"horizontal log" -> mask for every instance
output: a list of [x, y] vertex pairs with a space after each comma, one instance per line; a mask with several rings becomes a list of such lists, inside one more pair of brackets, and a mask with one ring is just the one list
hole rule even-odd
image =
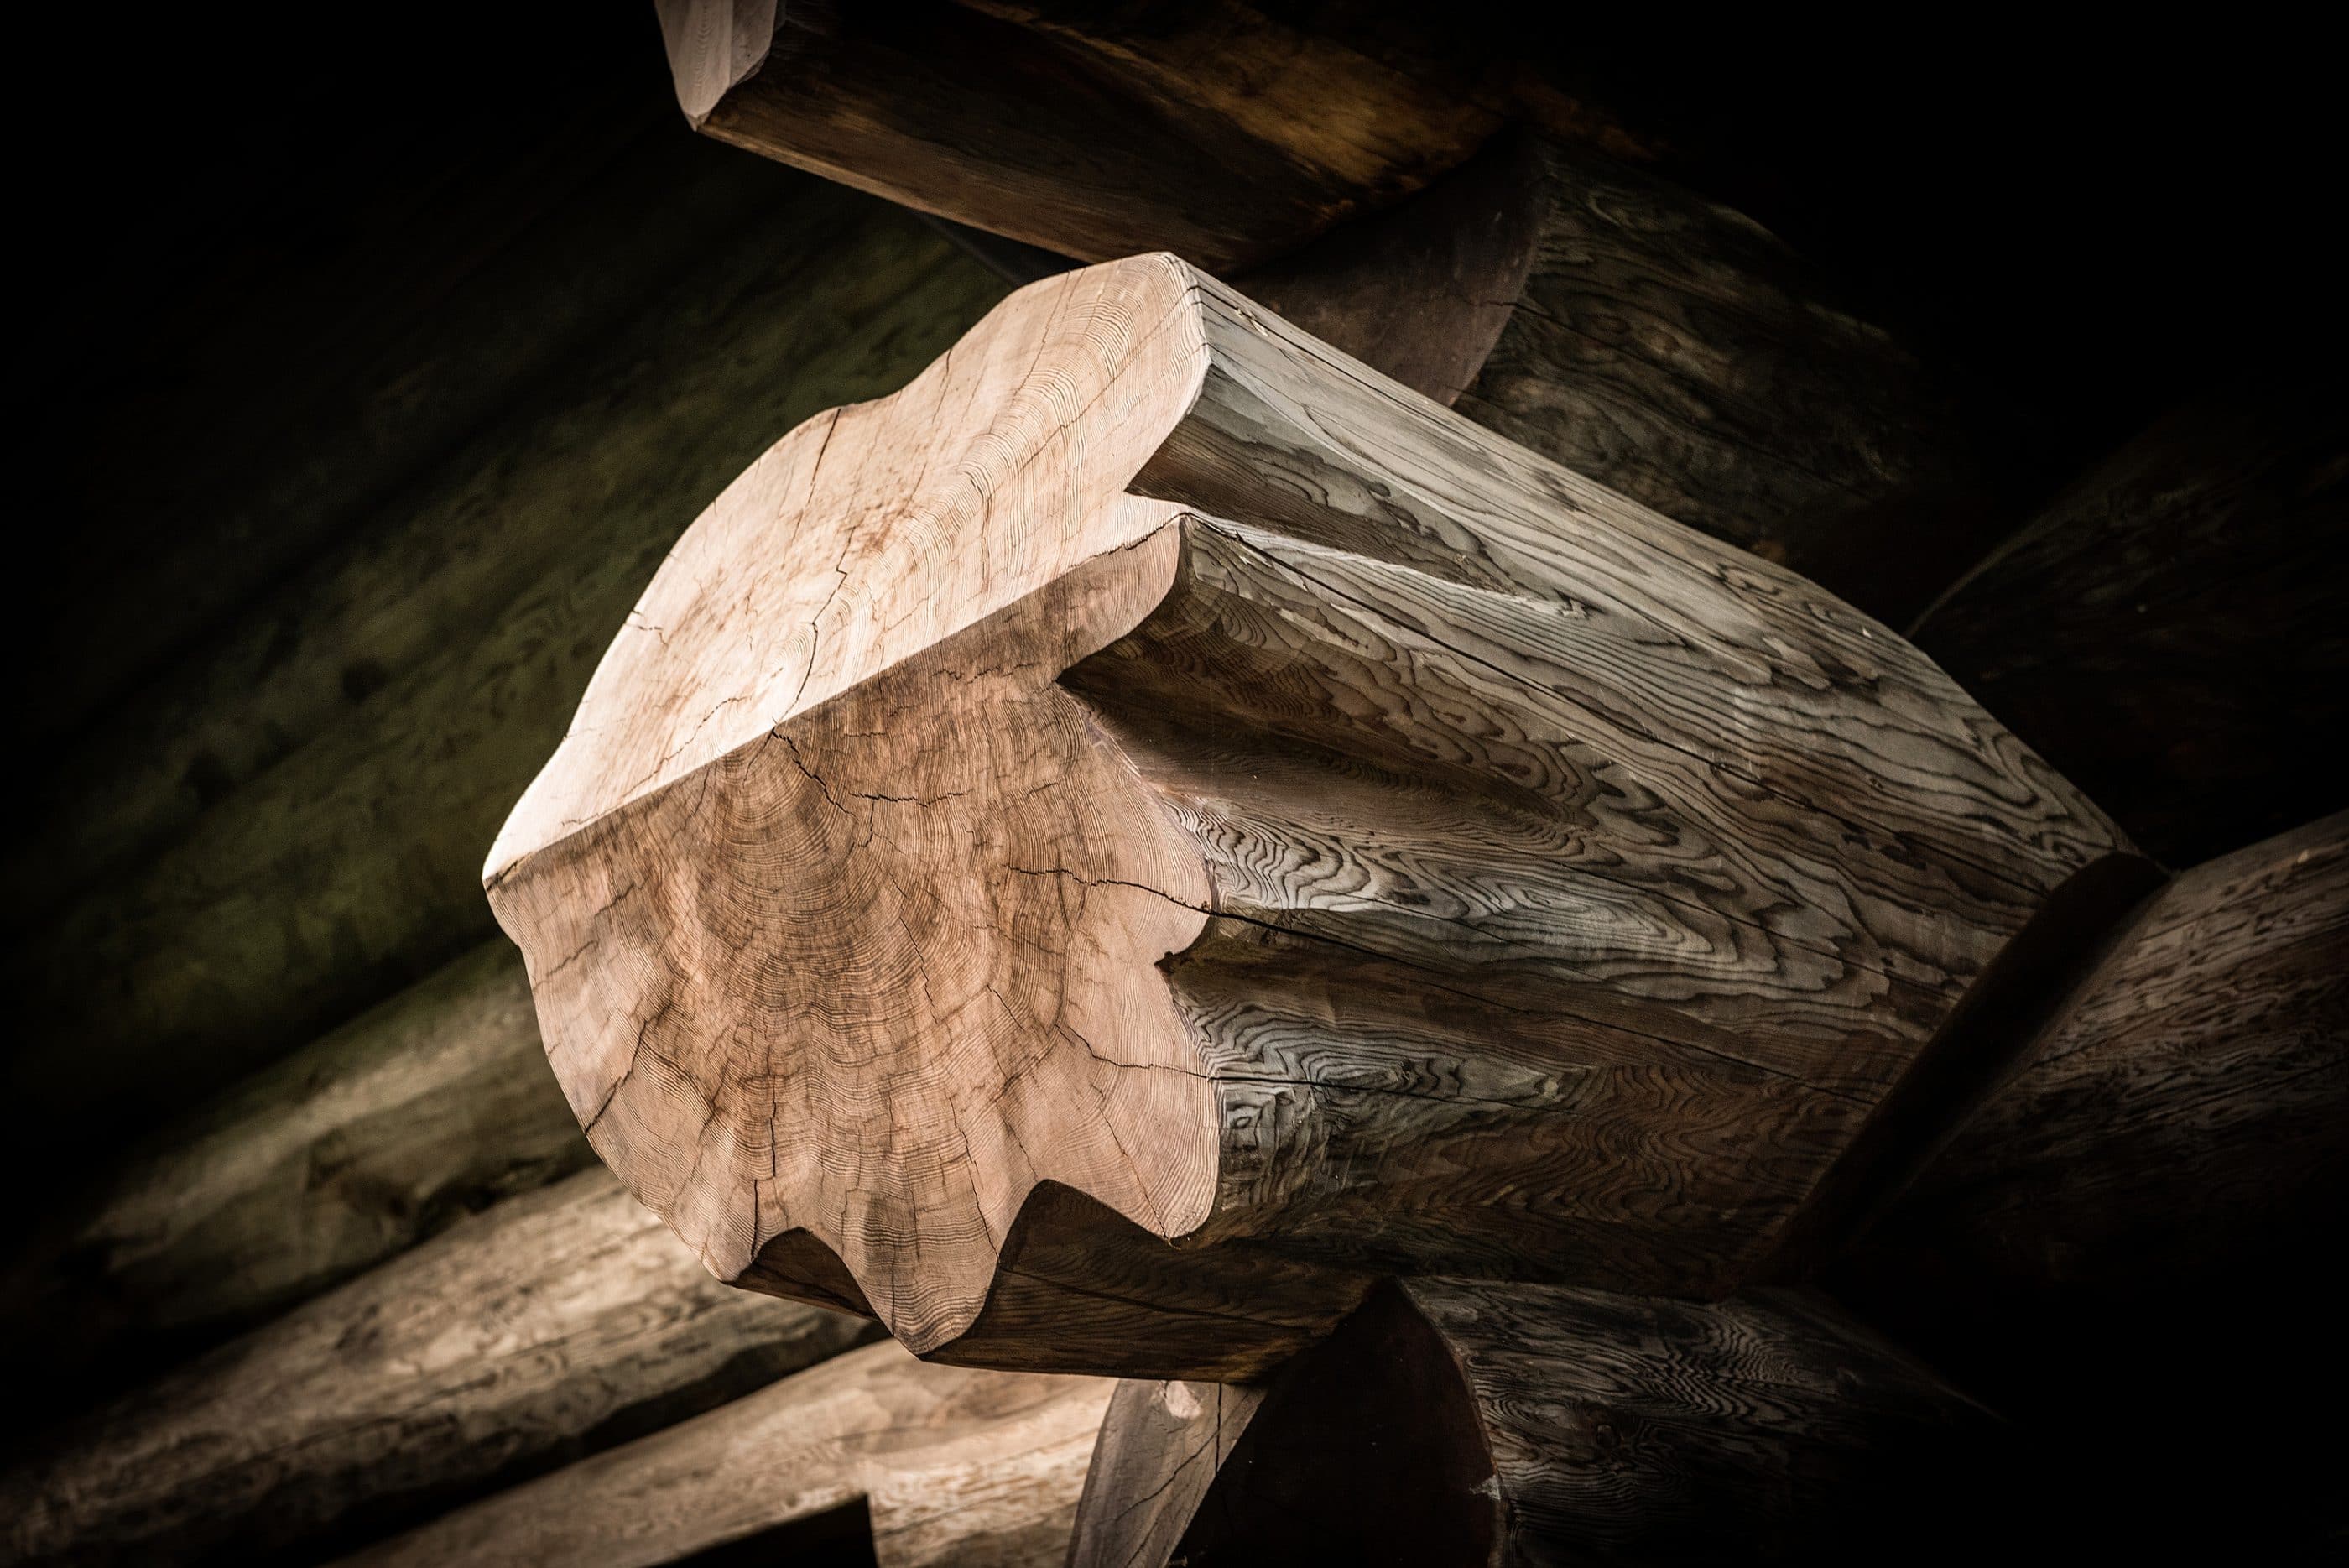
[[591, 1164], [593, 1157], [544, 1062], [523, 967], [508, 944], [497, 940], [258, 1075], [133, 1157], [60, 1232], [20, 1251], [10, 1266], [0, 1365], [23, 1400], [47, 1386], [88, 1405], [93, 1385], [135, 1378], [357, 1275], [499, 1199], [534, 1189]]
[[2016, 935], [2060, 902], [2037, 940], [2091, 943], [2106, 912], [2069, 890], [2133, 862], [2114, 827], [1899, 638], [1794, 575], [1680, 526], [1411, 394], [1168, 256], [1092, 267], [1022, 289], [902, 393], [812, 421], [761, 458], [687, 534], [599, 670], [570, 736], [513, 812], [484, 869], [493, 905], [528, 959], [551, 1059], [595, 1149], [725, 1280], [873, 1311], [917, 1353], [978, 1364], [1245, 1381], [1337, 1321], [1377, 1271], [1534, 1273], [1643, 1291], [1721, 1293], [1770, 1267], [1798, 1217], [1922, 1059], [1979, 1044], [1943, 1027]]
[[[843, 256], [874, 265], [874, 229], [903, 247], [906, 233], [854, 198], [771, 168], [722, 178], [668, 154], [614, 171], [600, 192], [607, 224], [636, 234], [676, 230], [657, 269], [613, 258], [637, 295], [598, 313], [595, 337], [485, 408], [397, 493], [366, 492], [367, 511], [342, 514], [348, 543], [242, 607], [231, 625], [109, 707], [105, 721], [62, 747], [39, 784], [57, 826], [30, 854], [12, 858], [1, 888], [23, 915], [53, 914], [63, 896], [110, 879], [183, 837], [203, 814], [347, 716], [364, 711], [397, 679], [479, 628], [558, 565], [586, 514], [620, 513], [700, 481], [709, 464], [754, 451], [779, 428], [758, 421], [806, 411], [777, 408], [772, 366], [804, 364], [836, 348], [872, 304], [842, 295]], [[432, 326], [474, 354], [486, 353], [484, 325], [458, 315]], [[615, 247], [575, 233], [569, 237], [572, 265]], [[558, 271], [538, 281], [550, 304], [574, 291]], [[516, 312], [502, 330], [530, 335], [544, 324]], [[726, 227], [703, 209], [731, 206]]]
[[1172, 250], [1210, 268], [1231, 269], [1283, 251], [1351, 213], [1402, 196], [1465, 157], [1499, 125], [1479, 62], [1457, 50], [1379, 52], [1240, 0], [1118, 12], [1054, 5], [923, 4], [895, 6], [885, 16], [846, 9], [811, 14], [769, 0], [657, 0], [679, 105], [701, 132], [921, 210], [1091, 262], [1155, 248]]
[[1539, 135], [1506, 135], [1413, 201], [1349, 225], [1238, 280], [1243, 289], [1297, 326], [1500, 434], [1681, 522], [1793, 568], [1889, 623], [1904, 624], [1994, 544], [2012, 516], [1981, 494], [1948, 400], [1899, 344], [1851, 313], [1784, 244], [1749, 219], [1644, 170]]
[[[1192, 1508], [1173, 1554], [1121, 1560], [1195, 1564], [1320, 1561], [1488, 1563], [1950, 1560], [1997, 1540], [2014, 1499], [2003, 1487], [2004, 1445], [1997, 1421], [1882, 1341], [1816, 1301], [1776, 1291], [1711, 1304], [1658, 1302], [1558, 1288], [1428, 1279], [1383, 1287], [1344, 1328], [1281, 1373]], [[1114, 1497], [1089, 1487], [1081, 1533]]]
[[457, 1511], [351, 1559], [352, 1568], [466, 1563], [638, 1568], [691, 1561], [719, 1550], [795, 1562], [837, 1513], [863, 1505], [842, 1556], [895, 1568], [1059, 1568], [1111, 1384], [1106, 1381], [927, 1366], [885, 1342], [849, 1353], [708, 1413]]
[[[541, 426], [533, 443], [474, 453], [495, 472], [451, 489], [564, 545], [500, 603], [490, 594], [471, 618], [438, 626], [422, 659], [202, 816], [170, 851], [64, 910], [11, 953], [5, 974], [28, 1013], [7, 1085], [80, 1137], [76, 1114], [102, 1104], [115, 1131], [217, 1089], [457, 957], [493, 929], [476, 891], [480, 848], [552, 743], [595, 661], [694, 506], [777, 432], [823, 405], [893, 388], [1002, 293], [1002, 284], [915, 224], [840, 192], [810, 200], [853, 204], [864, 213], [813, 270], [775, 268], [729, 307], [730, 331], [681, 350], [698, 368], [668, 383], [677, 397], [647, 405], [607, 384], [574, 389], [577, 418]], [[457, 504], [438, 511], [419, 549], [478, 562], [491, 581], [509, 581], [479, 514]], [[795, 256], [807, 209], [769, 215], [771, 254]], [[9, 1157], [48, 1168], [38, 1127]]]
[[869, 1324], [727, 1290], [709, 1279], [658, 1223], [600, 1170], [585, 1171], [539, 1193], [513, 1199], [137, 1393], [81, 1417], [0, 1480], [0, 1560], [199, 1562], [233, 1548], [241, 1560], [357, 1543], [423, 1510], [448, 1506], [698, 1412], [847, 1348], [870, 1333]]
[[2272, 372], [2220, 390], [2163, 419], [2079, 481], [1980, 565], [1921, 618], [1911, 636], [1968, 689], [2106, 807], [2156, 857], [2191, 866], [2340, 808], [2345, 797], [2331, 758], [2332, 738], [2349, 725], [2349, 626], [2339, 612], [2349, 586], [2349, 400], [2319, 371]]
[[2338, 1223], [2349, 1160], [2349, 815], [2344, 813], [2186, 872], [2151, 900], [2030, 1046], [2016, 1074], [1957, 1132], [1868, 1241], [1873, 1267], [1913, 1270], [1936, 1288], [2017, 1296], [2083, 1293], [2099, 1300], [2131, 1300], [2293, 1244], [2310, 1224]]

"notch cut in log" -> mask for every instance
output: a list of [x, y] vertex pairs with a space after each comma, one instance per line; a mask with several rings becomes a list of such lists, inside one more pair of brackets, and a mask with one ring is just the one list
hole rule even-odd
[[1782, 1236], [2002, 951], [2058, 891], [2129, 860], [2116, 830], [1900, 639], [1813, 586], [1595, 486], [1370, 372], [1170, 256], [1092, 267], [1023, 288], [902, 393], [818, 420], [779, 442], [688, 532], [598, 671], [568, 739], [514, 811], [484, 870], [493, 906], [529, 961], [550, 1058], [596, 1149], [726, 1280], [872, 1311], [918, 1353], [985, 1364], [1245, 1379], [1329, 1328], [1379, 1270], [1542, 1274], [1645, 1291], [1719, 1293], [1772, 1267]]
[[880, 1568], [1060, 1568], [1103, 1409], [1115, 1386], [1104, 1380], [980, 1372], [922, 1364], [889, 1342], [849, 1352], [698, 1417], [462, 1509], [351, 1559], [350, 1568], [429, 1567], [454, 1563], [648, 1568], [727, 1552], [729, 1561], [857, 1561], [809, 1551], [805, 1532], [861, 1504], [862, 1545]]
[[1502, 123], [1475, 62], [1443, 59], [1444, 49], [1383, 56], [1236, 0], [1127, 16], [1061, 17], [1060, 5], [961, 5], [928, 0], [887, 8], [823, 7], [815, 16], [775, 0], [659, 0], [660, 21], [681, 108], [702, 133], [920, 210], [1090, 262], [1162, 247], [1224, 271], [1283, 252], [1352, 213], [1392, 202], [1465, 158]]
[[1286, 1367], [1255, 1407], [1211, 1434], [1159, 1417], [1135, 1398], [1114, 1402], [1096, 1455], [1212, 1434], [1223, 1457], [1184, 1464], [1176, 1454], [1130, 1469], [1171, 1473], [1175, 1520], [1152, 1516], [1161, 1501], [1090, 1480], [1078, 1517], [1071, 1568], [1173, 1561], [1191, 1564], [1321, 1561], [1481, 1564], [1962, 1559], [1958, 1542], [1987, 1545], [2013, 1496], [2009, 1445], [1996, 1419], [1859, 1325], [1799, 1292], [1764, 1291], [1715, 1303], [1662, 1302], [1552, 1287], [1425, 1278], [1385, 1285], [1335, 1334]]

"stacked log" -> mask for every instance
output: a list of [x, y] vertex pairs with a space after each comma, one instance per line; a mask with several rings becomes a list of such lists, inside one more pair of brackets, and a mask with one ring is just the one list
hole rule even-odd
[[997, 1375], [922, 1364], [891, 1343], [856, 1350], [709, 1413], [466, 1508], [351, 1559], [353, 1568], [467, 1563], [651, 1568], [722, 1551], [795, 1561], [838, 1539], [843, 1557], [864, 1545], [883, 1568], [1055, 1568], [1063, 1561], [1086, 1469], [1112, 1384], [1039, 1374]]
[[246, 1556], [364, 1539], [388, 1523], [511, 1482], [717, 1405], [855, 1344], [871, 1327], [843, 1315], [760, 1299], [717, 1285], [605, 1171], [589, 1169], [539, 1192], [508, 1201], [51, 1436], [37, 1457], [0, 1481], [9, 1560], [190, 1561], [231, 1548]]

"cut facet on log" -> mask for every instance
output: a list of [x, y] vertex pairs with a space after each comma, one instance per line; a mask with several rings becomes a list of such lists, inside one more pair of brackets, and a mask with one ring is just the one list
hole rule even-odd
[[1910, 633], [1926, 651], [2119, 820], [2150, 853], [2170, 865], [2191, 866], [2337, 810], [2345, 799], [2334, 754], [2349, 720], [2349, 400], [2314, 357], [2311, 368], [2238, 383], [2167, 416], [2077, 483], [1947, 593]]
[[502, 940], [482, 948], [252, 1080], [138, 1156], [62, 1233], [26, 1251], [9, 1276], [0, 1366], [14, 1386], [66, 1383], [97, 1363], [107, 1379], [140, 1375], [285, 1309], [382, 1262], [493, 1200], [542, 1187], [594, 1161], [544, 1062], [525, 974]]
[[1490, 429], [1669, 516], [1792, 568], [1889, 623], [1903, 625], [1994, 543], [2006, 514], [1981, 496], [1945, 399], [1890, 337], [1839, 307], [1797, 256], [1754, 221], [1642, 170], [1537, 135], [1506, 135], [1410, 202], [1352, 223], [1239, 280], [1239, 286], [1295, 325]]
[[56, 1434], [35, 1459], [0, 1479], [0, 1559], [175, 1563], [355, 1544], [422, 1509], [448, 1506], [699, 1411], [852, 1346], [871, 1331], [854, 1318], [730, 1291], [707, 1278], [662, 1226], [599, 1170], [586, 1170], [539, 1193], [514, 1199]]
[[2349, 813], [2235, 853], [2179, 876], [2118, 939], [2025, 1054], [2020, 1073], [1960, 1128], [1869, 1241], [1868, 1251], [1909, 1258], [1937, 1291], [2087, 1292], [2119, 1301], [2170, 1285], [2344, 1218], [2338, 1203], [2349, 1168]]
[[[725, 1280], [871, 1310], [917, 1353], [984, 1364], [1246, 1380], [1338, 1321], [1377, 1270], [1525, 1274], [1709, 1294], [1748, 1280], [2001, 950], [2075, 877], [2129, 858], [2116, 829], [1898, 637], [1792, 574], [1688, 530], [1486, 432], [1309, 337], [1170, 256], [1093, 267], [1023, 288], [902, 393], [813, 421], [779, 443], [688, 531], [599, 670], [568, 738], [512, 815], [484, 870], [493, 906], [528, 958], [551, 1059], [595, 1149]], [[2075, 909], [2053, 940], [2088, 940]]]
[[1056, 5], [915, 4], [886, 8], [824, 7], [816, 18], [773, 0], [658, 0], [661, 23], [681, 108], [703, 133], [921, 210], [1091, 262], [1164, 248], [1210, 268], [1231, 269], [1286, 250], [1351, 213], [1394, 200], [1469, 155], [1501, 122], [1475, 66], [1405, 50], [1391, 60], [1239, 1], [1107, 13]]
[[862, 1501], [873, 1561], [886, 1568], [1056, 1568], [1064, 1561], [1072, 1517], [1112, 1385], [1110, 1381], [927, 1366], [886, 1342], [856, 1350], [667, 1429], [472, 1505], [357, 1556], [351, 1566], [432, 1568], [456, 1563], [641, 1568], [691, 1560], [719, 1548], [765, 1549], [768, 1561], [796, 1561], [804, 1531]]
[[[1194, 1505], [1171, 1559], [1186, 1564], [1326, 1562], [1494, 1564], [1957, 1559], [1958, 1540], [1988, 1542], [2011, 1493], [1988, 1484], [2004, 1460], [2000, 1423], [1888, 1345], [1820, 1303], [1795, 1293], [1764, 1292], [1709, 1304], [1654, 1301], [1558, 1288], [1426, 1278], [1383, 1286], [1354, 1318], [1281, 1373]], [[1089, 1488], [1081, 1531], [1112, 1501]]]

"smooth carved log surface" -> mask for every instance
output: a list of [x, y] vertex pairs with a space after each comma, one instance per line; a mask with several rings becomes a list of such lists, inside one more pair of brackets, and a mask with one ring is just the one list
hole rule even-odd
[[690, 1415], [854, 1345], [871, 1326], [835, 1314], [729, 1291], [708, 1278], [660, 1224], [600, 1170], [586, 1170], [539, 1193], [512, 1199], [50, 1437], [22, 1467], [0, 1478], [0, 1560], [188, 1562], [365, 1540], [370, 1532]]
[[1987, 1542], [2008, 1496], [1981, 1482], [1994, 1475], [1997, 1421], [1864, 1329], [1796, 1293], [1767, 1292], [1712, 1304], [1651, 1301], [1558, 1288], [1428, 1279], [1383, 1287], [1353, 1320], [1281, 1374], [1197, 1503], [1171, 1560], [1193, 1565], [1309, 1561], [1484, 1564], [1958, 1559], [1958, 1541]]
[[140, 1153], [54, 1245], [29, 1251], [9, 1281], [5, 1363], [61, 1377], [64, 1368], [104, 1351], [110, 1372], [144, 1370], [168, 1355], [246, 1327], [384, 1262], [496, 1199], [543, 1187], [594, 1161], [544, 1062], [525, 974], [502, 940], [484, 947], [257, 1076]]
[[1993, 544], [2005, 514], [1977, 495], [1949, 407], [1911, 357], [1885, 333], [1843, 310], [1787, 247], [1751, 220], [1642, 170], [1541, 137], [1511, 137], [1499, 140], [1423, 194], [1247, 275], [1239, 286], [1296, 325], [1494, 431], [1673, 518], [1789, 566], [1895, 626], [1905, 623]]
[[1264, 1386], [1158, 1380], [1125, 1380], [1118, 1383], [1103, 1418], [1077, 1510], [1067, 1559], [1068, 1568], [1161, 1568], [1174, 1554], [1205, 1495], [1264, 1399]]
[[2349, 399], [2313, 357], [2302, 368], [2235, 384], [2169, 414], [2076, 483], [1934, 605], [1912, 634], [1924, 649], [2168, 864], [2189, 867], [2340, 808], [2347, 799], [2333, 755], [2349, 716]]
[[1473, 67], [1403, 50], [1392, 61], [1238, 0], [1110, 11], [1051, 5], [923, 4], [828, 9], [815, 21], [771, 0], [658, 0], [661, 23], [681, 108], [702, 132], [899, 202], [1090, 262], [1163, 247], [1212, 268], [1229, 269], [1288, 249], [1350, 213], [1394, 200], [1469, 155], [1501, 122]]
[[2342, 814], [2185, 873], [2149, 904], [2035, 1044], [2020, 1074], [1957, 1133], [1878, 1239], [1891, 1248], [1926, 1247], [1986, 1283], [2126, 1292], [2202, 1269], [2306, 1219], [2311, 1198], [2331, 1197], [2323, 1223], [2337, 1224], [2349, 1161], [2349, 815]]
[[923, 1364], [886, 1343], [859, 1349], [674, 1427], [455, 1512], [351, 1560], [375, 1568], [470, 1563], [574, 1568], [648, 1568], [724, 1548], [763, 1549], [761, 1561], [798, 1561], [789, 1529], [864, 1501], [873, 1559], [885, 1568], [1059, 1568], [1111, 1385], [1107, 1380], [977, 1371]]
[[688, 531], [599, 670], [568, 739], [516, 808], [485, 867], [492, 905], [529, 960], [551, 1060], [596, 1149], [723, 1279], [871, 1310], [917, 1352], [987, 1363], [1245, 1380], [1336, 1321], [1376, 1269], [1526, 1272], [1642, 1290], [1722, 1292], [1748, 1276], [1989, 961], [2067, 879], [2127, 850], [2115, 828], [1900, 639], [1797, 576], [1694, 533], [1474, 427], [1163, 255], [1086, 269], [1022, 289], [902, 393], [813, 421], [776, 445]]

